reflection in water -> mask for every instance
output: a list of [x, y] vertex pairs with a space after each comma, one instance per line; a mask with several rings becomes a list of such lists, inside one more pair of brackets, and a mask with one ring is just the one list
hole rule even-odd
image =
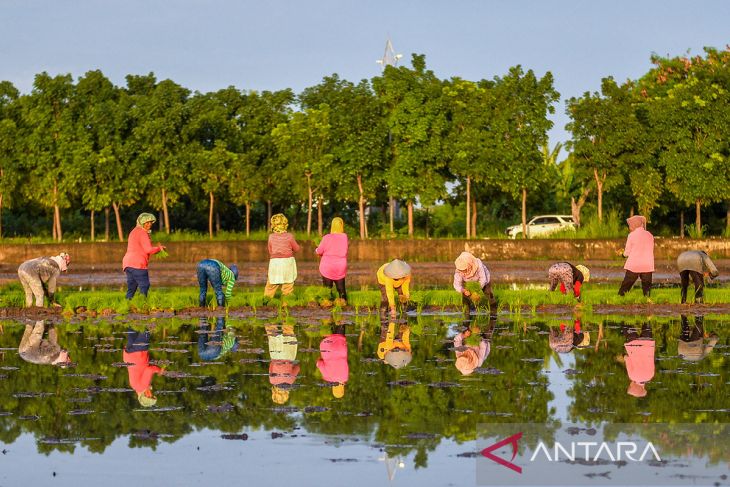
[[284, 323], [280, 325], [267, 325], [266, 330], [270, 361], [269, 366], [269, 381], [271, 385], [271, 399], [276, 404], [283, 405], [289, 400], [290, 390], [295, 382], [300, 371], [300, 367], [296, 360], [298, 344], [293, 325]]
[[45, 323], [43, 320], [39, 320], [32, 324], [27, 324], [18, 348], [19, 356], [27, 362], [42, 365], [57, 365], [63, 367], [70, 365], [71, 361], [68, 351], [62, 348], [58, 344], [58, 338], [56, 329], [54, 325]]
[[153, 395], [151, 383], [154, 375], [159, 374], [164, 376], [164, 370], [156, 365], [150, 365], [149, 351], [151, 335], [149, 330], [136, 331], [130, 327], [127, 331], [127, 342], [124, 348], [123, 355], [123, 359], [127, 366], [129, 385], [135, 392], [140, 405], [144, 407], [153, 407], [157, 402], [157, 398]]
[[625, 365], [627, 374], [630, 381], [627, 391], [628, 394], [635, 397], [643, 397], [647, 395], [646, 384], [651, 381], [655, 374], [655, 342], [653, 338], [653, 332], [650, 324], [643, 323], [640, 330], [632, 326], [622, 325], [622, 333], [625, 338], [625, 342], [624, 346], [626, 353], [622, 358]]
[[[378, 345], [377, 356], [385, 363], [396, 369], [402, 368], [408, 365], [412, 360], [412, 354], [410, 340], [411, 329], [408, 324], [402, 324], [397, 326], [395, 322], [391, 320], [390, 322], [384, 322], [381, 327], [380, 341]], [[396, 325], [398, 329], [396, 334]]]
[[[6, 323], [0, 337], [0, 349], [17, 349], [24, 335], [42, 330], [69, 349], [78, 364], [73, 374], [55, 367], [38, 367], [9, 352], [0, 361], [0, 441], [10, 445], [25, 433], [33, 434], [39, 451], [72, 451], [78, 444], [101, 453], [118, 437], [128, 438], [130, 446], [153, 446], [164, 440], [173, 444], [193, 431], [206, 429], [232, 436], [259, 431], [292, 436], [306, 430], [309, 443], [322, 435], [329, 444], [351, 440], [375, 447], [375, 455], [420, 468], [427, 467], [436, 448], [447, 448], [450, 457], [474, 451], [477, 423], [553, 422], [564, 418], [583, 425], [647, 422], [729, 422], [729, 387], [728, 335], [718, 319], [686, 318], [652, 319], [651, 324], [604, 320], [600, 322], [514, 321], [478, 316], [463, 324], [459, 315], [410, 317], [407, 322], [381, 322], [374, 316], [350, 323], [334, 320], [320, 327], [310, 319], [287, 319], [271, 322], [215, 319], [198, 321], [160, 320], [149, 329], [138, 323], [127, 329], [115, 323], [57, 325], [59, 337], [51, 327]], [[130, 407], [129, 384], [145, 409], [155, 405], [152, 415]], [[627, 393], [627, 381], [650, 393], [641, 399]], [[176, 371], [158, 378], [164, 367]], [[591, 338], [587, 330], [599, 330]]]
[[324, 337], [319, 344], [320, 356], [316, 363], [317, 368], [321, 373], [323, 380], [331, 384], [332, 395], [339, 400], [345, 396], [345, 386], [349, 378], [348, 349], [345, 334], [345, 324], [331, 324], [331, 333]]

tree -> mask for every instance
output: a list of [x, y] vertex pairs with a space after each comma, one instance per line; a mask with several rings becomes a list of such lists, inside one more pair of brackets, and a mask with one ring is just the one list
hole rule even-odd
[[501, 174], [500, 184], [503, 190], [522, 200], [521, 210], [522, 216], [523, 238], [526, 238], [526, 208], [528, 191], [536, 189], [544, 182], [546, 173], [540, 148], [547, 142], [547, 132], [553, 124], [546, 116], [554, 112], [553, 104], [558, 100], [559, 94], [553, 89], [553, 78], [549, 71], [539, 80], [531, 70], [524, 72], [519, 65], [510, 69], [508, 74], [497, 81], [495, 89], [498, 97], [497, 104], [504, 115], [496, 118], [495, 129], [501, 138], [502, 159], [500, 164]]
[[20, 119], [19, 92], [9, 81], [1, 81], [0, 86], [0, 240], [2, 236], [2, 215], [3, 205], [8, 206], [8, 201], [18, 188], [22, 172], [19, 166], [20, 162], [18, 157], [19, 151], [19, 125]]
[[306, 183], [298, 193], [307, 199], [307, 235], [311, 234], [313, 196], [320, 193], [322, 187], [327, 184], [328, 171], [332, 158], [330, 140], [329, 107], [322, 104], [318, 109], [309, 109], [303, 112], [294, 112], [288, 123], [278, 125], [272, 132], [280, 158], [287, 163], [287, 171], [295, 176], [291, 179]]
[[408, 211], [408, 234], [412, 237], [414, 233], [413, 207], [419, 197], [424, 202], [433, 202], [444, 195], [447, 172], [442, 149], [442, 139], [447, 126], [442, 103], [442, 84], [432, 71], [426, 69], [425, 56], [413, 54], [411, 64], [413, 68], [386, 66], [382, 76], [373, 79], [373, 87], [384, 108], [386, 121], [390, 136], [390, 164], [385, 173], [389, 196], [406, 199]]
[[329, 108], [330, 135], [333, 159], [331, 170], [339, 175], [336, 187], [337, 191], [336, 195], [347, 201], [357, 201], [360, 238], [364, 239], [368, 236], [365, 210], [368, 199], [373, 197], [382, 180], [384, 146], [387, 136], [381, 113], [380, 104], [374, 95], [368, 82], [364, 80], [357, 85], [333, 75], [323, 79], [322, 83], [304, 90], [299, 98], [303, 109], [315, 108], [325, 103]]

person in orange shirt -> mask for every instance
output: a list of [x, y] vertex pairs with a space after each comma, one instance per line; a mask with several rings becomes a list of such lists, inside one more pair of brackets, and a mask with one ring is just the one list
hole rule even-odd
[[622, 332], [626, 340], [624, 346], [626, 353], [623, 357], [623, 361], [625, 365], [630, 383], [627, 390], [628, 394], [639, 398], [647, 395], [646, 384], [653, 379], [655, 372], [655, 344], [652, 329], [649, 324], [643, 324], [640, 332], [635, 328], [626, 325], [622, 326]]
[[150, 286], [148, 267], [150, 256], [166, 249], [160, 242], [157, 246], [152, 246], [150, 235], [152, 226], [156, 220], [155, 216], [149, 213], [141, 213], [137, 219], [137, 226], [129, 233], [127, 251], [123, 258], [122, 266], [127, 278], [127, 288], [126, 299], [131, 300], [134, 296], [138, 288], [140, 292], [146, 297]]
[[157, 399], [152, 392], [151, 382], [155, 374], [164, 375], [165, 373], [164, 369], [149, 363], [149, 348], [151, 336], [149, 330], [139, 332], [129, 328], [127, 331], [127, 343], [123, 351], [123, 358], [124, 362], [130, 364], [127, 368], [129, 377], [129, 385], [135, 392], [140, 405], [144, 407], [151, 407], [156, 404]]

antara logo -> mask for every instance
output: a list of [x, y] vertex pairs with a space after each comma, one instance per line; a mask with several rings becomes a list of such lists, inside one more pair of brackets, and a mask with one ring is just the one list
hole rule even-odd
[[[518, 473], [522, 474], [522, 468], [512, 462], [516, 456], [518, 451], [518, 442], [522, 437], [523, 433], [520, 432], [502, 440], [482, 450], [481, 454], [485, 457]], [[511, 444], [513, 453], [510, 461], [503, 459], [492, 454], [493, 451], [498, 449], [508, 444]]]

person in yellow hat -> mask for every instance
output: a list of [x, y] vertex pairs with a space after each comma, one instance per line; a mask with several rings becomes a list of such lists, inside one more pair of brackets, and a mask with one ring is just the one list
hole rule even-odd
[[574, 296], [580, 304], [581, 300], [581, 293], [582, 283], [590, 281], [590, 271], [586, 266], [582, 265], [575, 266], [568, 262], [560, 262], [552, 265], [548, 270], [548, 276], [550, 284], [550, 292], [554, 291], [559, 284], [561, 293], [566, 294], [569, 289], [573, 291]]
[[334, 397], [338, 399], [344, 397], [345, 391], [345, 385], [349, 378], [348, 352], [344, 324], [337, 324], [332, 326], [331, 333], [323, 338], [319, 345], [320, 351], [320, 357], [315, 364], [321, 373], [323, 380], [331, 384], [331, 390]]
[[272, 402], [280, 405], [285, 404], [289, 399], [290, 391], [300, 371], [300, 366], [296, 361], [298, 343], [292, 325], [288, 324], [272, 324], [266, 326], [267, 339], [270, 357], [269, 372], [269, 381], [272, 387]]
[[390, 309], [390, 315], [391, 319], [395, 319], [396, 315], [396, 307], [395, 296], [396, 290], [399, 294], [399, 301], [406, 306], [410, 298], [411, 267], [404, 261], [395, 258], [394, 260], [381, 266], [377, 272], [377, 279], [381, 289], [381, 310]]
[[383, 323], [381, 327], [381, 337], [377, 353], [378, 357], [385, 363], [396, 369], [402, 368], [408, 365], [412, 360], [412, 351], [410, 341], [410, 326], [404, 324], [396, 327], [396, 323], [392, 321]]

